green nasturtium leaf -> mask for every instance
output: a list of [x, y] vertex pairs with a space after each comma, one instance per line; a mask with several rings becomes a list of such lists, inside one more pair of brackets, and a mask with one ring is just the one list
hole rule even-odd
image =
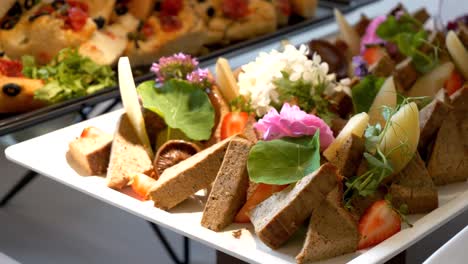
[[250, 150], [247, 166], [250, 180], [254, 182], [280, 185], [292, 183], [296, 182], [320, 167], [320, 152], [319, 129], [313, 137], [308, 136], [297, 138], [285, 138], [268, 141], [260, 141]]
[[165, 82], [161, 87], [155, 88], [155, 81], [149, 81], [142, 83], [136, 88], [142, 99], [144, 107], [156, 113], [161, 116], [169, 127], [180, 130], [188, 137], [193, 140], [206, 140], [210, 138], [212, 130], [214, 126], [215, 112], [210, 100], [205, 92], [186, 81], [176, 79], [172, 79]]

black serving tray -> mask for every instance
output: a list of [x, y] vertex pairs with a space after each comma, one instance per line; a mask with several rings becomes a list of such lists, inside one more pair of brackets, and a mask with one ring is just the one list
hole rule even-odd
[[[288, 26], [282, 27], [273, 33], [260, 36], [256, 38], [244, 41], [213, 51], [206, 55], [199, 57], [201, 67], [213, 66], [219, 56], [233, 57], [239, 55], [248, 50], [272, 42], [279, 41], [286, 35], [312, 29], [329, 22], [333, 19], [333, 8], [339, 9], [344, 13], [349, 12], [359, 7], [379, 1], [377, 0], [344, 0], [326, 1], [320, 0], [315, 17], [306, 20], [292, 17]], [[15, 132], [57, 117], [94, 105], [107, 100], [120, 97], [118, 86], [107, 88], [90, 95], [45, 107], [29, 112], [18, 114], [0, 114], [0, 136]], [[134, 80], [138, 83], [154, 78], [154, 74], [144, 74]], [[139, 67], [139, 71], [148, 71], [149, 66], [145, 67]]]

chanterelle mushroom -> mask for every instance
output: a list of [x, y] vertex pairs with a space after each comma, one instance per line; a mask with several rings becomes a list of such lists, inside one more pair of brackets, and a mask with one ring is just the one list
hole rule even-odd
[[162, 174], [164, 170], [192, 156], [201, 150], [199, 147], [193, 143], [182, 140], [169, 140], [164, 144], [160, 147], [155, 157], [153, 164], [155, 171], [157, 178]]

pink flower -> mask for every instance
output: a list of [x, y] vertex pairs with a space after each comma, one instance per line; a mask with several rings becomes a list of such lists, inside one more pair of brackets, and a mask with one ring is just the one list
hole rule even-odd
[[279, 114], [276, 109], [272, 109], [261, 119], [254, 125], [255, 129], [263, 134], [263, 140], [269, 140], [278, 139], [284, 137], [298, 137], [310, 135], [314, 135], [318, 128], [320, 131], [320, 142], [321, 150], [324, 150], [334, 139], [333, 134], [329, 126], [320, 118], [312, 114], [308, 114], [295, 105], [291, 106], [286, 102], [282, 107], [282, 108]]
[[383, 44], [386, 42], [379, 37], [378, 38], [377, 32], [376, 34], [377, 29], [381, 23], [382, 23], [386, 20], [386, 16], [378, 16], [371, 21], [367, 27], [364, 36], [362, 37], [360, 51], [361, 49], [361, 54], [365, 50], [367, 45], [374, 45]]
[[162, 83], [166, 80], [175, 78], [180, 79], [185, 79], [187, 74], [191, 73], [198, 65], [198, 61], [190, 56], [182, 53], [178, 53], [168, 57], [161, 57], [158, 61], [158, 63], [153, 63], [150, 69], [156, 76], [156, 82]]

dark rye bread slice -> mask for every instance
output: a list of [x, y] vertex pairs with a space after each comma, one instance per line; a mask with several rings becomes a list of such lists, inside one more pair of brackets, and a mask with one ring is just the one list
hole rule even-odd
[[335, 166], [327, 162], [314, 172], [304, 177], [294, 185], [274, 194], [250, 211], [250, 217], [251, 221], [254, 226], [257, 236], [269, 247], [275, 249], [279, 247], [285, 243], [321, 204], [329, 192], [333, 190], [341, 179]]
[[399, 208], [402, 204], [407, 204], [409, 213], [412, 214], [425, 213], [429, 212], [438, 207], [438, 194], [434, 184], [427, 170], [423, 161], [418, 153], [416, 152], [413, 158], [403, 170], [399, 173], [390, 187], [389, 192], [392, 198], [392, 203], [395, 208]]
[[239, 137], [235, 137], [230, 142], [223, 161], [215, 180], [210, 194], [204, 209], [201, 225], [214, 231], [220, 231], [232, 223], [235, 216], [238, 211], [244, 203], [246, 199], [247, 190], [249, 185], [249, 179], [246, 166], [249, 152], [253, 143], [246, 139]]
[[436, 185], [442, 185], [456, 182], [465, 181], [468, 177], [468, 90], [468, 86], [465, 86], [456, 92], [450, 97], [452, 101], [451, 105], [452, 109], [444, 120], [439, 130], [428, 164], [427, 168], [433, 180]]
[[156, 207], [166, 210], [172, 208], [200, 190], [209, 187], [216, 177], [223, 160], [227, 148], [232, 138], [228, 138], [219, 142], [187, 159], [165, 170], [152, 188], [150, 189], [149, 194], [153, 201]]
[[140, 141], [127, 115], [128, 114], [123, 114], [120, 119], [112, 144], [110, 158], [106, 178], [108, 187], [118, 189], [125, 187], [128, 184], [135, 174], [140, 173], [151, 173], [153, 169], [152, 161], [144, 147]]
[[420, 139], [419, 137], [418, 151], [423, 152], [430, 142], [430, 141], [434, 139], [444, 119], [446, 118], [449, 111], [449, 106], [440, 99], [436, 98], [429, 104], [420, 110], [419, 115]]
[[78, 165], [80, 170], [86, 175], [103, 175], [106, 173], [109, 162], [110, 151], [113, 137], [97, 128], [92, 128], [95, 133], [98, 134], [88, 137], [80, 137], [69, 143], [69, 153], [72, 160]]
[[337, 150], [335, 158], [329, 161], [331, 163], [337, 167], [342, 176], [349, 178], [355, 176], [362, 159], [364, 150], [364, 139], [353, 134], [348, 137], [344, 144]]
[[302, 250], [296, 257], [297, 264], [326, 259], [357, 251], [359, 239], [358, 223], [343, 206], [342, 201], [343, 197], [342, 186], [340, 185], [328, 194], [326, 199], [317, 210], [314, 211], [311, 217], [305, 241]]

